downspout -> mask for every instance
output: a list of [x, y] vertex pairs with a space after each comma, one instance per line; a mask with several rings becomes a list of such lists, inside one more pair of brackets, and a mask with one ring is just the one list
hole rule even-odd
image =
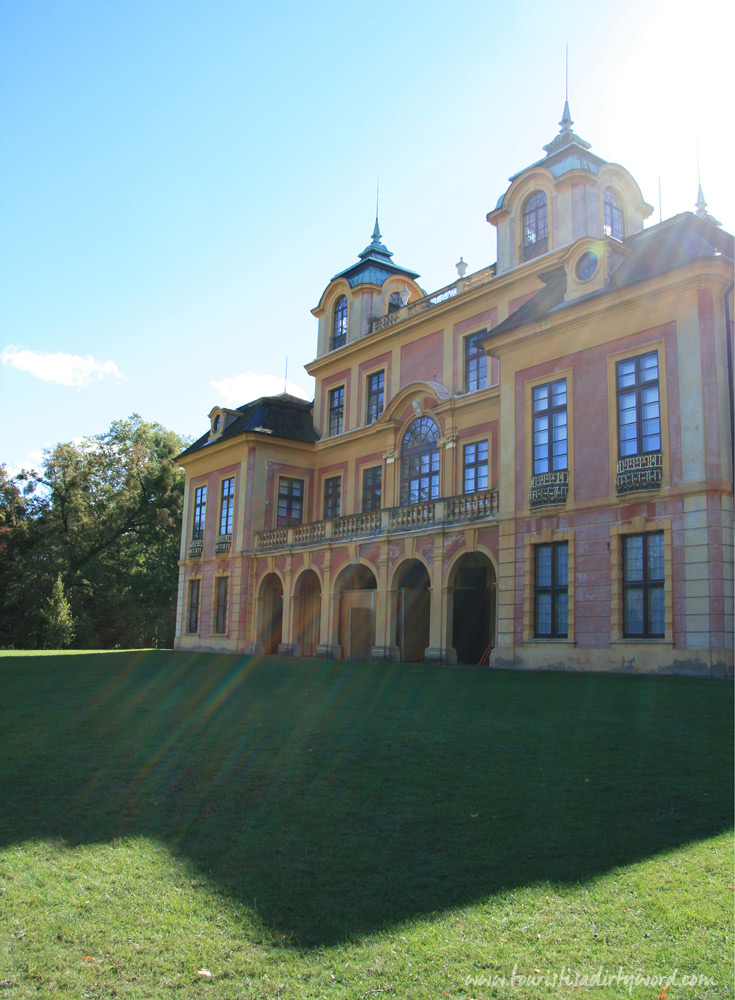
[[730, 315], [730, 297], [735, 287], [735, 282], [729, 286], [724, 295], [724, 302], [726, 329], [727, 359], [727, 365], [729, 396], [729, 411], [731, 434], [731, 475], [735, 484], [735, 391], [733, 383], [733, 330], [732, 319]]

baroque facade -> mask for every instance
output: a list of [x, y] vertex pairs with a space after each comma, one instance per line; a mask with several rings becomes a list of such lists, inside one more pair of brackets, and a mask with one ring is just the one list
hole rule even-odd
[[599, 157], [574, 132], [566, 105], [560, 128], [541, 160], [515, 175], [487, 219], [497, 230], [497, 263], [469, 275], [460, 260], [456, 282], [427, 295], [416, 272], [395, 264], [377, 228], [356, 262], [330, 280], [313, 312], [319, 321], [316, 357], [306, 368], [316, 381], [313, 404], [285, 395], [263, 398], [235, 409], [213, 408], [208, 430], [179, 457], [186, 472], [176, 646], [181, 649], [537, 668], [733, 673], [733, 420], [732, 365], [733, 240], [707, 212], [701, 194], [696, 210], [643, 229], [651, 210], [628, 171]]

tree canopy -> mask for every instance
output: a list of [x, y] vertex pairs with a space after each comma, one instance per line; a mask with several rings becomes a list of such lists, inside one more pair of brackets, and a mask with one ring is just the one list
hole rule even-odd
[[173, 641], [184, 474], [175, 460], [186, 444], [178, 435], [135, 414], [128, 419], [114, 422], [108, 431], [77, 443], [62, 443], [45, 453], [41, 469], [11, 478], [0, 465], [0, 646], [35, 648], [68, 644], [78, 648], [170, 646]]

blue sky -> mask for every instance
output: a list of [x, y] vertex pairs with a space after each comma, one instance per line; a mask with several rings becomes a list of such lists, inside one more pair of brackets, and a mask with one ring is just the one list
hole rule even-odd
[[362, 9], [335, 3], [257, 5], [245, 2], [23, 0], [0, 9], [0, 461], [15, 467], [38, 464], [43, 447], [97, 433], [134, 412], [187, 436], [201, 434], [213, 404], [238, 405], [259, 394], [282, 391], [287, 356], [290, 390], [313, 391], [303, 367], [314, 355], [317, 321], [309, 314], [330, 278], [354, 261], [371, 237], [379, 176], [381, 231], [396, 262], [420, 272], [422, 286], [431, 291], [454, 280], [460, 254], [474, 271], [495, 260], [494, 230], [484, 219], [514, 173], [543, 156], [541, 147], [556, 135], [564, 101], [564, 52], [569, 44], [569, 99], [576, 130], [600, 156], [629, 168], [659, 219], [659, 176], [663, 217], [693, 209], [697, 190], [697, 152], [708, 209], [732, 232], [735, 221], [730, 46], [735, 20], [730, 0], [620, 2], [614, 7], [577, 2], [494, 5], [471, 0], [453, 8], [434, 2], [375, 2]]

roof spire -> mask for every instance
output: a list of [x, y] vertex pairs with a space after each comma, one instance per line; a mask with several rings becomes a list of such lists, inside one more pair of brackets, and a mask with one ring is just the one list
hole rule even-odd
[[568, 96], [568, 42], [566, 48], [565, 73], [565, 102], [562, 117], [559, 123], [560, 127], [560, 132], [551, 142], [543, 147], [548, 156], [555, 152], [559, 149], [574, 143], [586, 149], [590, 148], [591, 144], [583, 140], [575, 134], [572, 130], [573, 121], [570, 114]]
[[379, 228], [378, 215], [379, 217], [379, 176], [377, 180], [376, 201], [376, 210], [375, 225], [372, 237], [373, 243], [379, 242], [381, 238], [381, 234]]
[[704, 198], [701, 183], [698, 149], [697, 150], [698, 189], [698, 196], [695, 204], [696, 208], [695, 215], [699, 218], [703, 219], [717, 226], [721, 226], [721, 223], [717, 220], [706, 210], [707, 204]]

